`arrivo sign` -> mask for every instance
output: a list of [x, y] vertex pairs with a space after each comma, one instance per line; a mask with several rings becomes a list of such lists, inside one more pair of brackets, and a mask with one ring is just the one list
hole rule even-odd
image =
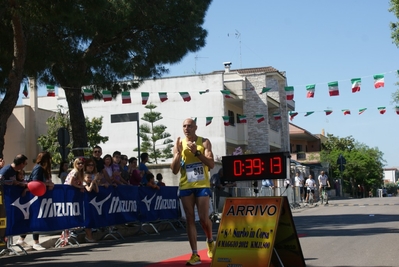
[[222, 164], [224, 174], [222, 180], [233, 181], [260, 180], [265, 179], [285, 179], [287, 176], [287, 162], [290, 156], [289, 152], [278, 152], [276, 153], [248, 154], [243, 155], [227, 156], [222, 157]]

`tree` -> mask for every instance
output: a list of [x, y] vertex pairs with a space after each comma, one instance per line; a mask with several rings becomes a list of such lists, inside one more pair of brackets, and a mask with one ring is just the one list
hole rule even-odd
[[[141, 119], [150, 123], [150, 125], [146, 124], [140, 125], [140, 130], [139, 135], [142, 140], [141, 144], [140, 151], [143, 152], [149, 153], [149, 158], [154, 159], [156, 164], [158, 163], [158, 159], [162, 158], [166, 159], [168, 158], [172, 158], [173, 154], [172, 155], [173, 140], [169, 138], [170, 134], [165, 131], [167, 127], [161, 124], [154, 125], [154, 123], [162, 119], [161, 113], [152, 111], [158, 106], [152, 104], [144, 106], [151, 111], [150, 112], [146, 112]], [[162, 141], [163, 149], [156, 148], [158, 141]]]
[[1, 157], [4, 149], [4, 138], [6, 131], [8, 118], [10, 117], [18, 99], [18, 94], [20, 90], [20, 85], [23, 79], [24, 67], [27, 51], [27, 42], [24, 29], [23, 22], [20, 15], [20, 8], [18, 0], [10, 0], [8, 1], [1, 1], [0, 6], [0, 21], [2, 22], [0, 28], [0, 34], [2, 37], [0, 48], [0, 93], [5, 93], [5, 97], [0, 104], [0, 155]]
[[[363, 185], [367, 188], [377, 188], [381, 186], [383, 175], [383, 166], [385, 161], [383, 159], [383, 153], [376, 148], [370, 148], [364, 144], [358, 142], [351, 136], [343, 138], [336, 137], [331, 134], [327, 134], [327, 141], [322, 144], [321, 161], [324, 162], [328, 162], [330, 167], [330, 174], [334, 177], [342, 177], [347, 192], [352, 192], [357, 184]], [[346, 160], [345, 169], [342, 173], [339, 169], [338, 159], [339, 155], [343, 155]]]
[[[71, 126], [70, 122], [69, 113], [63, 113], [61, 107], [54, 116], [49, 118], [46, 123], [47, 123], [48, 127], [47, 135], [43, 135], [39, 136], [38, 140], [38, 144], [42, 147], [42, 149], [51, 153], [52, 155], [52, 160], [55, 164], [59, 164], [61, 161], [61, 155], [58, 149], [60, 146], [58, 142], [57, 135], [59, 128], [63, 127], [67, 128], [70, 133], [71, 131]], [[98, 144], [108, 142], [108, 137], [104, 137], [99, 134], [101, 130], [102, 126], [102, 117], [89, 119], [90, 118], [86, 117], [85, 122], [87, 128], [88, 136], [88, 146], [93, 147]], [[71, 160], [75, 157], [73, 154], [69, 152], [68, 159]], [[73, 139], [68, 146], [70, 150], [73, 146]]]
[[[391, 37], [394, 44], [398, 47], [399, 47], [399, 20], [395, 22], [391, 22], [390, 29], [391, 27]], [[390, 3], [391, 4], [389, 10], [391, 12], [399, 19], [399, 0], [391, 0]], [[398, 90], [392, 94], [393, 102], [399, 104], [399, 90]], [[399, 85], [399, 83], [395, 83], [398, 85]]]
[[[92, 89], [96, 99], [102, 98], [102, 90], [109, 89], [114, 97], [121, 92], [138, 87], [144, 78], [159, 78], [168, 71], [163, 65], [177, 63], [189, 52], [194, 52], [205, 46], [206, 31], [202, 27], [205, 15], [212, 0], [194, 1], [181, 0], [163, 1], [152, 1], [148, 0], [138, 1], [122, 0], [118, 1], [100, 0], [93, 1], [81, 0], [55, 0], [50, 3], [46, 0], [24, 1], [20, 4], [22, 21], [26, 29], [27, 43], [27, 59], [25, 65], [25, 74], [37, 77], [39, 84], [56, 84], [64, 89], [70, 115], [74, 147], [87, 146], [87, 133], [82, 105], [82, 86]], [[6, 26], [10, 18], [11, 10], [3, 9], [5, 16], [1, 18]], [[13, 37], [10, 33], [1, 37], [7, 39], [6, 43]], [[8, 119], [12, 110], [3, 116]], [[16, 104], [17, 96], [12, 103]], [[3, 115], [3, 111], [0, 107], [0, 114]], [[6, 124], [6, 119], [0, 122]]]

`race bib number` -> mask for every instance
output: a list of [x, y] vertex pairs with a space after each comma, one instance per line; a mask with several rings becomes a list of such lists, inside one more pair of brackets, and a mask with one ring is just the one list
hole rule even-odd
[[190, 164], [186, 165], [186, 173], [188, 181], [189, 182], [195, 182], [200, 181], [205, 179], [204, 170], [203, 164], [201, 163], [192, 163], [194, 164]]

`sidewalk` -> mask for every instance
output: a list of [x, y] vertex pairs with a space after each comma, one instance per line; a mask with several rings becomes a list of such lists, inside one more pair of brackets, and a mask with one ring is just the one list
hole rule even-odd
[[[155, 229], [149, 224], [145, 224], [141, 225], [137, 224], [128, 224], [120, 225], [113, 227], [116, 230], [113, 230], [109, 227], [99, 229], [95, 232], [93, 232], [93, 237], [96, 241], [95, 243], [103, 242], [101, 241], [106, 240], [120, 240], [127, 237], [143, 235], [161, 234], [162, 231], [169, 230], [174, 230], [173, 227], [181, 229], [182, 225], [176, 222], [171, 221], [171, 222], [164, 221], [151, 224], [155, 227]], [[61, 236], [62, 231], [57, 232], [45, 233], [39, 235], [39, 242], [44, 248], [48, 249], [55, 248], [56, 243]], [[77, 229], [78, 235], [75, 239], [78, 243], [77, 245], [74, 240], [70, 238], [70, 242], [75, 246], [81, 245], [87, 243], [85, 240], [85, 233], [83, 228], [79, 228], [81, 229]], [[32, 246], [34, 243], [32, 236], [32, 234], [28, 234], [25, 239], [25, 242]], [[20, 236], [13, 236], [13, 243], [15, 244]], [[12, 247], [18, 252], [22, 252], [20, 248], [16, 246]], [[36, 252], [32, 248], [25, 250], [29, 253]], [[0, 252], [4, 247], [0, 247]], [[69, 247], [72, 245], [68, 245], [64, 247]], [[172, 228], [171, 223], [173, 226]]]

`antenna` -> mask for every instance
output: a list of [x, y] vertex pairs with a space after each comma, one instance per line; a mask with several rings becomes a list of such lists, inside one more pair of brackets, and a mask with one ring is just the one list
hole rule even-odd
[[200, 58], [209, 58], [207, 57], [201, 57], [197, 55], [195, 57], [195, 63], [194, 74], [197, 74], [197, 60]]
[[239, 48], [240, 64], [240, 68], [242, 68], [242, 62], [241, 47], [241, 34], [236, 28], [235, 32], [236, 31], [235, 35], [238, 40], [239, 38]]

